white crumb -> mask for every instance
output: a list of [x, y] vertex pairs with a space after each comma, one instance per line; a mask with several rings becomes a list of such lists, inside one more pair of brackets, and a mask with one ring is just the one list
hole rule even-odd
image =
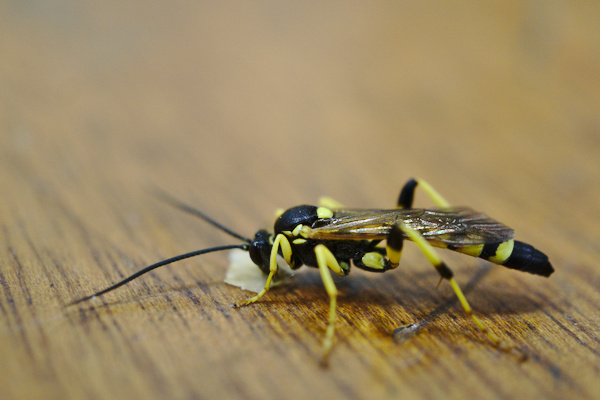
[[[267, 277], [251, 260], [247, 251], [239, 250], [233, 250], [229, 252], [229, 267], [225, 277], [224, 282], [230, 285], [238, 287], [242, 289], [256, 293], [260, 292], [264, 287], [266, 283]], [[278, 259], [278, 271], [273, 281], [273, 286], [284, 283], [287, 279], [293, 275], [293, 271], [289, 267], [285, 261]]]

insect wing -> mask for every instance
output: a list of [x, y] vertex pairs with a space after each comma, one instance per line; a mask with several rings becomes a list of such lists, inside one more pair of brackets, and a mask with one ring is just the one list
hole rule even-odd
[[486, 215], [468, 208], [458, 208], [424, 209], [372, 210], [355, 210], [349, 209], [335, 210], [332, 218], [318, 221], [321, 225], [314, 226], [310, 231], [309, 238], [324, 240], [385, 240], [393, 225], [401, 221], [410, 228], [419, 232], [429, 241], [442, 245], [460, 247], [489, 243], [499, 243], [514, 238], [514, 230], [492, 219]]
[[459, 247], [490, 243], [499, 243], [515, 238], [514, 231], [505, 225], [492, 219], [483, 213], [477, 212], [469, 208], [454, 208], [452, 209], [442, 209], [424, 210], [422, 215], [418, 218], [414, 220], [410, 219], [405, 222], [408, 226], [420, 231], [424, 237], [430, 241], [452, 246]]

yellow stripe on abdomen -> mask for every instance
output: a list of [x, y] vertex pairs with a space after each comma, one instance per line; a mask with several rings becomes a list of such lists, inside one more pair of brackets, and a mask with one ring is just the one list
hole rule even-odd
[[481, 258], [497, 264], [502, 264], [508, 260], [513, 251], [514, 245], [513, 239], [505, 242], [489, 244], [484, 244], [462, 247], [447, 246], [449, 249], [468, 255]]
[[498, 264], [503, 264], [509, 258], [513, 251], [514, 245], [514, 240], [510, 240], [499, 244], [494, 255], [486, 259], [492, 262]]

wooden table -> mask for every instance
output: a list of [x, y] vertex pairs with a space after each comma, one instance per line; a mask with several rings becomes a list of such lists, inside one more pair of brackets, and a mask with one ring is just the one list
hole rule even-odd
[[[429, 2], [421, 5], [263, 2], [259, 4], [175, 2], [5, 2], [0, 7], [0, 399], [273, 399], [598, 398], [600, 387], [600, 200], [600, 52], [597, 2], [479, 5]], [[257, 304], [237, 310], [229, 306], [250, 294], [222, 282], [229, 261], [223, 252], [192, 259], [156, 271], [106, 296], [74, 307], [64, 306], [156, 261], [191, 250], [237, 242], [202, 222], [156, 200], [147, 189], [158, 186], [246, 236], [271, 225], [275, 208], [315, 202], [324, 193], [355, 207], [392, 207], [401, 185], [412, 176], [424, 177], [452, 202], [482, 210], [516, 229], [519, 238], [547, 252], [557, 272], [548, 279], [516, 272], [465, 256], [442, 252], [479, 316], [504, 341], [523, 348], [531, 355], [524, 364], [490, 346], [460, 309], [447, 282], [437, 290], [438, 275], [413, 245], [406, 245], [400, 269], [375, 275], [355, 269], [349, 277], [335, 280], [340, 292], [336, 341], [328, 369], [319, 368], [318, 359], [329, 303], [317, 270], [301, 270], [289, 284], [275, 289]], [[425, 320], [430, 325], [402, 344], [391, 339], [395, 327]], [[417, 205], [432, 204], [419, 192]]]

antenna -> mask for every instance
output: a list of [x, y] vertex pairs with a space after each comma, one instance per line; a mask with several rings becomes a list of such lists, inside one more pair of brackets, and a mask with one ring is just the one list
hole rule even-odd
[[229, 245], [221, 246], [199, 250], [179, 255], [153, 264], [139, 271], [117, 283], [100, 291], [67, 304], [67, 306], [72, 306], [102, 295], [120, 287], [137, 278], [157, 268], [185, 259], [212, 252], [234, 249], [248, 250], [249, 246], [245, 243], [240, 245]]
[[200, 218], [205, 221], [222, 231], [233, 237], [243, 241], [249, 244], [252, 243], [250, 239], [236, 233], [217, 222], [202, 212], [180, 201], [173, 197], [169, 193], [157, 188], [153, 188], [153, 195], [159, 199], [182, 211]]

